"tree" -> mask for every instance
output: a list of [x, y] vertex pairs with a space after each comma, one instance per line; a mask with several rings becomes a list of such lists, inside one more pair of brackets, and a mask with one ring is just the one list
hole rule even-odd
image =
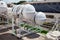
[[17, 3], [12, 3], [16, 5], [21, 4], [27, 1], [20, 1]]

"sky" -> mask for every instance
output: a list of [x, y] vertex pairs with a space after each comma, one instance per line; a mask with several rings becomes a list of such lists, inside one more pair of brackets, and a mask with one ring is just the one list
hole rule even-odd
[[[2, 0], [7, 3], [16, 2], [23, 1], [21, 0]], [[30, 0], [25, 0], [28, 1], [32, 1]]]
[[7, 3], [16, 2], [21, 1], [19, 0], [2, 0]]

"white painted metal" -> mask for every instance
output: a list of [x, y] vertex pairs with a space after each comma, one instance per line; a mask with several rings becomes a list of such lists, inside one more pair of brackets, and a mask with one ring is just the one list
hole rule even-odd
[[35, 10], [35, 9], [32, 5], [28, 4], [27, 3], [24, 7], [23, 11], [22, 14], [23, 12], [23, 17], [30, 20], [34, 20], [34, 16], [36, 11]]
[[[35, 22], [33, 23], [33, 21], [35, 21], [35, 19], [38, 24], [40, 25], [40, 23], [39, 22], [41, 22], [41, 21], [45, 21], [46, 17], [44, 13], [41, 12], [36, 12], [35, 9], [32, 5], [29, 4], [25, 4], [25, 5], [18, 5], [13, 8], [13, 12], [15, 14], [15, 16], [18, 14], [19, 14], [19, 22], [18, 23], [19, 23], [18, 25], [24, 21], [26, 21], [27, 22], [27, 19], [29, 21], [32, 22], [33, 24], [34, 24]], [[17, 34], [15, 35], [20, 38], [22, 36], [32, 33], [32, 31], [31, 32], [29, 30], [21, 29], [21, 26], [19, 30], [17, 30]], [[22, 30], [25, 31], [28, 33], [24, 34], [24, 35], [19, 36], [22, 31]], [[12, 19], [12, 30], [14, 30], [14, 21], [13, 21], [14, 19]], [[37, 17], [34, 19], [35, 16]], [[14, 18], [14, 16], [12, 18]], [[39, 22], [37, 22], [38, 20]], [[39, 18], [37, 19], [37, 18]], [[17, 11], [18, 10], [18, 11]], [[26, 20], [25, 20], [26, 19]], [[15, 21], [16, 22], [16, 21]], [[34, 31], [33, 32], [34, 32]]]
[[[8, 7], [7, 9], [7, 4], [5, 2], [1, 1], [0, 2], [0, 15], [3, 17], [3, 16], [7, 19], [7, 16], [8, 16], [7, 13]], [[3, 19], [1, 20], [1, 24], [2, 22], [7, 23], [7, 20], [6, 21], [3, 21]]]
[[38, 12], [36, 15], [36, 19], [35, 17], [36, 24], [40, 25], [43, 24], [44, 21], [45, 23], [46, 19], [46, 15], [42, 12]]
[[[58, 31], [51, 31], [48, 33], [47, 34], [45, 39], [48, 40], [59, 40], [60, 36], [60, 32]], [[59, 37], [59, 38], [58, 39], [58, 37]]]
[[44, 39], [49, 40], [60, 40], [59, 37], [60, 39], [60, 32], [58, 28], [59, 27], [58, 23], [59, 25], [58, 21], [59, 21], [56, 17], [56, 21], [54, 26], [53, 26], [51, 31], [50, 31], [46, 34], [46, 38]]

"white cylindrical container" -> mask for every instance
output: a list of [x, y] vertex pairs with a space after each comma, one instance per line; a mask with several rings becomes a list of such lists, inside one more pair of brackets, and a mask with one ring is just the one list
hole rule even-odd
[[16, 15], [17, 13], [17, 8], [21, 5], [15, 5], [12, 9], [13, 14]]
[[0, 7], [7, 7], [7, 4], [5, 2], [1, 1], [0, 2]]
[[42, 12], [38, 12], [36, 15], [35, 20], [36, 24], [40, 25], [43, 24], [43, 23], [46, 19], [46, 15]]
[[13, 13], [16, 14], [20, 14], [23, 9], [24, 5], [15, 5], [12, 9]]
[[27, 3], [24, 7], [23, 11], [22, 14], [23, 12], [23, 17], [27, 19], [33, 20], [35, 13], [35, 9], [32, 5], [28, 4]]
[[13, 13], [12, 12], [12, 8], [8, 8], [7, 11], [8, 13], [7, 14], [9, 18], [12, 18]]
[[20, 5], [17, 9], [18, 11], [19, 9], [18, 14], [22, 13], [24, 6], [25, 5]]
[[24, 11], [23, 17], [27, 19], [32, 20], [34, 19], [35, 12], [29, 12], [25, 13]]
[[8, 11], [7, 10], [7, 4], [5, 2], [1, 1], [0, 2], [0, 13]]

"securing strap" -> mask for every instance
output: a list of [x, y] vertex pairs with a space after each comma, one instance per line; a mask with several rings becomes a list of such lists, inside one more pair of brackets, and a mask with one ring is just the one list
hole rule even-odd
[[36, 15], [35, 13], [34, 18], [34, 22], [36, 25], [36, 19], [35, 21]]
[[24, 9], [25, 8], [22, 8], [21, 13], [22, 16], [24, 14], [22, 13]]

